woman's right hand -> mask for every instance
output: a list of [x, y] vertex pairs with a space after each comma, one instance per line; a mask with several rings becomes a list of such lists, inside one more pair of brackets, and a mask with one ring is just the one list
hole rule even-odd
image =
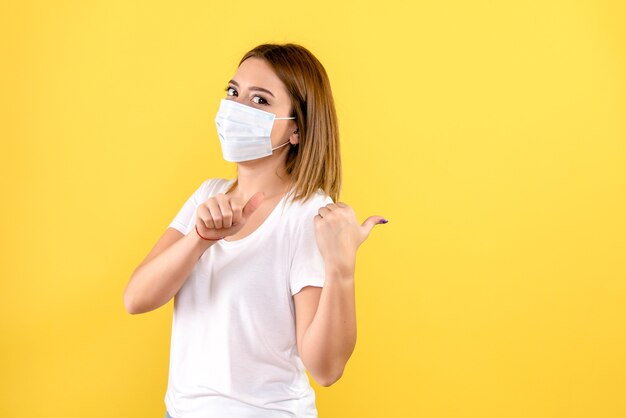
[[238, 199], [232, 198], [232, 196], [220, 193], [215, 196], [208, 199], [198, 206], [196, 213], [196, 226], [201, 236], [207, 239], [218, 240], [236, 233], [241, 230], [252, 213], [259, 207], [260, 203], [264, 200], [264, 196], [262, 192], [257, 192], [244, 205]]

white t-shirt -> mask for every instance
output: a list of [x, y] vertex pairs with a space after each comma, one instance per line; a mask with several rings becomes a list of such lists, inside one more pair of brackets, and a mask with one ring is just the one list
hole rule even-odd
[[[236, 241], [220, 240], [205, 251], [175, 297], [172, 327], [168, 384], [165, 400], [167, 411], [175, 418], [317, 417], [314, 391], [308, 379], [296, 345], [295, 310], [293, 296], [305, 286], [323, 286], [325, 278], [324, 262], [316, 242], [313, 218], [321, 207], [334, 201], [320, 189], [306, 202], [294, 202], [284, 196], [263, 223], [249, 235]], [[224, 193], [235, 179], [210, 178], [204, 181], [185, 203], [169, 226], [185, 234], [195, 232], [195, 215], [197, 206], [218, 193]]]

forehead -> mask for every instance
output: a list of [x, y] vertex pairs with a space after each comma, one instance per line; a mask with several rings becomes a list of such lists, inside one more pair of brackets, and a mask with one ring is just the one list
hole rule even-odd
[[249, 86], [263, 87], [271, 91], [276, 95], [277, 93], [281, 95], [286, 94], [286, 89], [283, 82], [280, 80], [271, 67], [265, 60], [253, 57], [251, 57], [242, 62], [235, 74], [233, 78], [242, 88], [246, 88]]

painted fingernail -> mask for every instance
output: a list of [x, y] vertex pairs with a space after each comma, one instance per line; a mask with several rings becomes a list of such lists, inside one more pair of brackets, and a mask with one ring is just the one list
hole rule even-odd
[[376, 223], [380, 224], [384, 224], [388, 223], [388, 220], [383, 218], [383, 219], [380, 220]]

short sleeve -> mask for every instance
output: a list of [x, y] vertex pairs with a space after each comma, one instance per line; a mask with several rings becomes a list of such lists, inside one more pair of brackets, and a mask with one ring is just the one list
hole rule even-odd
[[318, 214], [318, 209], [330, 203], [334, 203], [330, 196], [319, 195], [312, 198], [312, 202], [307, 203], [294, 236], [294, 240], [290, 273], [290, 286], [291, 294], [294, 295], [300, 291], [304, 286], [312, 286], [323, 287], [325, 280], [325, 268], [324, 261], [316, 241], [314, 217]]
[[211, 183], [215, 179], [207, 179], [200, 185], [186, 201], [169, 225], [171, 227], [186, 235], [191, 229], [192, 224], [191, 223], [194, 218], [195, 220], [195, 213], [197, 206], [208, 198]]

